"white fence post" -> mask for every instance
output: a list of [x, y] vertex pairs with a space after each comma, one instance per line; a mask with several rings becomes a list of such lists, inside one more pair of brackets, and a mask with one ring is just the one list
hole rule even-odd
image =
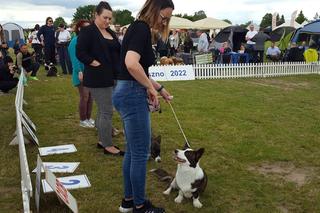
[[208, 79], [243, 78], [262, 78], [271, 77], [286, 76], [295, 75], [316, 74], [320, 74], [320, 62], [311, 64], [308, 64], [304, 62], [271, 62], [269, 63], [258, 63], [236, 64], [198, 64], [193, 65], [194, 70], [196, 79]]

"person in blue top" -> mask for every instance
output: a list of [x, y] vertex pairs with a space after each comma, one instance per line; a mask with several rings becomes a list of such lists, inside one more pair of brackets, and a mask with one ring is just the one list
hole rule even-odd
[[39, 30], [37, 34], [38, 40], [41, 41], [42, 46], [44, 46], [45, 60], [45, 66], [47, 70], [49, 64], [53, 65], [56, 62], [55, 57], [55, 28], [53, 25], [53, 20], [51, 17], [47, 17], [46, 22], [46, 24], [42, 26]]
[[76, 36], [73, 37], [68, 47], [68, 50], [72, 65], [73, 70], [72, 75], [72, 82], [74, 86], [78, 88], [80, 97], [79, 107], [80, 121], [80, 126], [82, 127], [89, 128], [93, 128], [94, 126], [94, 121], [95, 120], [91, 119], [91, 114], [92, 110], [93, 100], [91, 95], [89, 89], [82, 84], [83, 78], [83, 73], [84, 67], [83, 63], [80, 62], [76, 56], [76, 47], [77, 43], [78, 35], [82, 27], [84, 27], [90, 25], [89, 21], [85, 20], [79, 20], [75, 26], [75, 32]]

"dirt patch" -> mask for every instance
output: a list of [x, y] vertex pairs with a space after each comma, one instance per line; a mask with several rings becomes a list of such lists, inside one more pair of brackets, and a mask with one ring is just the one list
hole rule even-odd
[[306, 82], [291, 82], [275, 79], [260, 79], [258, 80], [254, 80], [250, 81], [250, 83], [261, 86], [265, 86], [270, 87], [281, 89], [287, 91], [291, 91], [297, 89], [306, 89], [310, 88], [310, 83]]
[[268, 177], [276, 178], [280, 178], [288, 182], [292, 182], [296, 184], [299, 188], [300, 187], [306, 184], [314, 174], [314, 168], [296, 168], [292, 163], [284, 162], [277, 162], [272, 164], [266, 163], [256, 166], [250, 166], [248, 169], [249, 171], [258, 172], [258, 173]]

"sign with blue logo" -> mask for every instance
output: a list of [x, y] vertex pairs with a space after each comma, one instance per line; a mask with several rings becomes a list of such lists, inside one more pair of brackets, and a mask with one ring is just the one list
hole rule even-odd
[[50, 155], [57, 154], [72, 153], [77, 151], [76, 147], [72, 144], [68, 144], [70, 145], [65, 145], [55, 146], [39, 148], [40, 157], [41, 156], [45, 156]]
[[[43, 168], [47, 169], [53, 172], [54, 173], [72, 173], [76, 170], [80, 163], [81, 162], [71, 162], [73, 163], [67, 162], [43, 162], [43, 167], [41, 171], [43, 174], [44, 170]], [[36, 168], [32, 171], [33, 173], [37, 172], [37, 168]]]
[[172, 81], [191, 80], [195, 80], [195, 74], [192, 65], [179, 65], [177, 66], [153, 66], [149, 68], [149, 74], [151, 78], [157, 81]]
[[[67, 189], [69, 190], [76, 189], [92, 187], [86, 175], [77, 175], [79, 176], [74, 176], [57, 178], [62, 185]], [[53, 191], [53, 190], [46, 180], [42, 180], [42, 185], [44, 193], [54, 192]]]

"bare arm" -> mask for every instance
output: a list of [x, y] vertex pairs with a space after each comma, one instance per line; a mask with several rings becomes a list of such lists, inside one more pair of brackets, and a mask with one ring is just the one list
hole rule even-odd
[[126, 54], [125, 61], [126, 66], [130, 74], [142, 85], [147, 89], [148, 94], [149, 98], [153, 103], [154, 105], [158, 105], [159, 103], [157, 96], [157, 92], [153, 86], [152, 82], [149, 79], [145, 73], [143, 68], [139, 62], [139, 61], [141, 57], [137, 52], [132, 51], [128, 51]]

